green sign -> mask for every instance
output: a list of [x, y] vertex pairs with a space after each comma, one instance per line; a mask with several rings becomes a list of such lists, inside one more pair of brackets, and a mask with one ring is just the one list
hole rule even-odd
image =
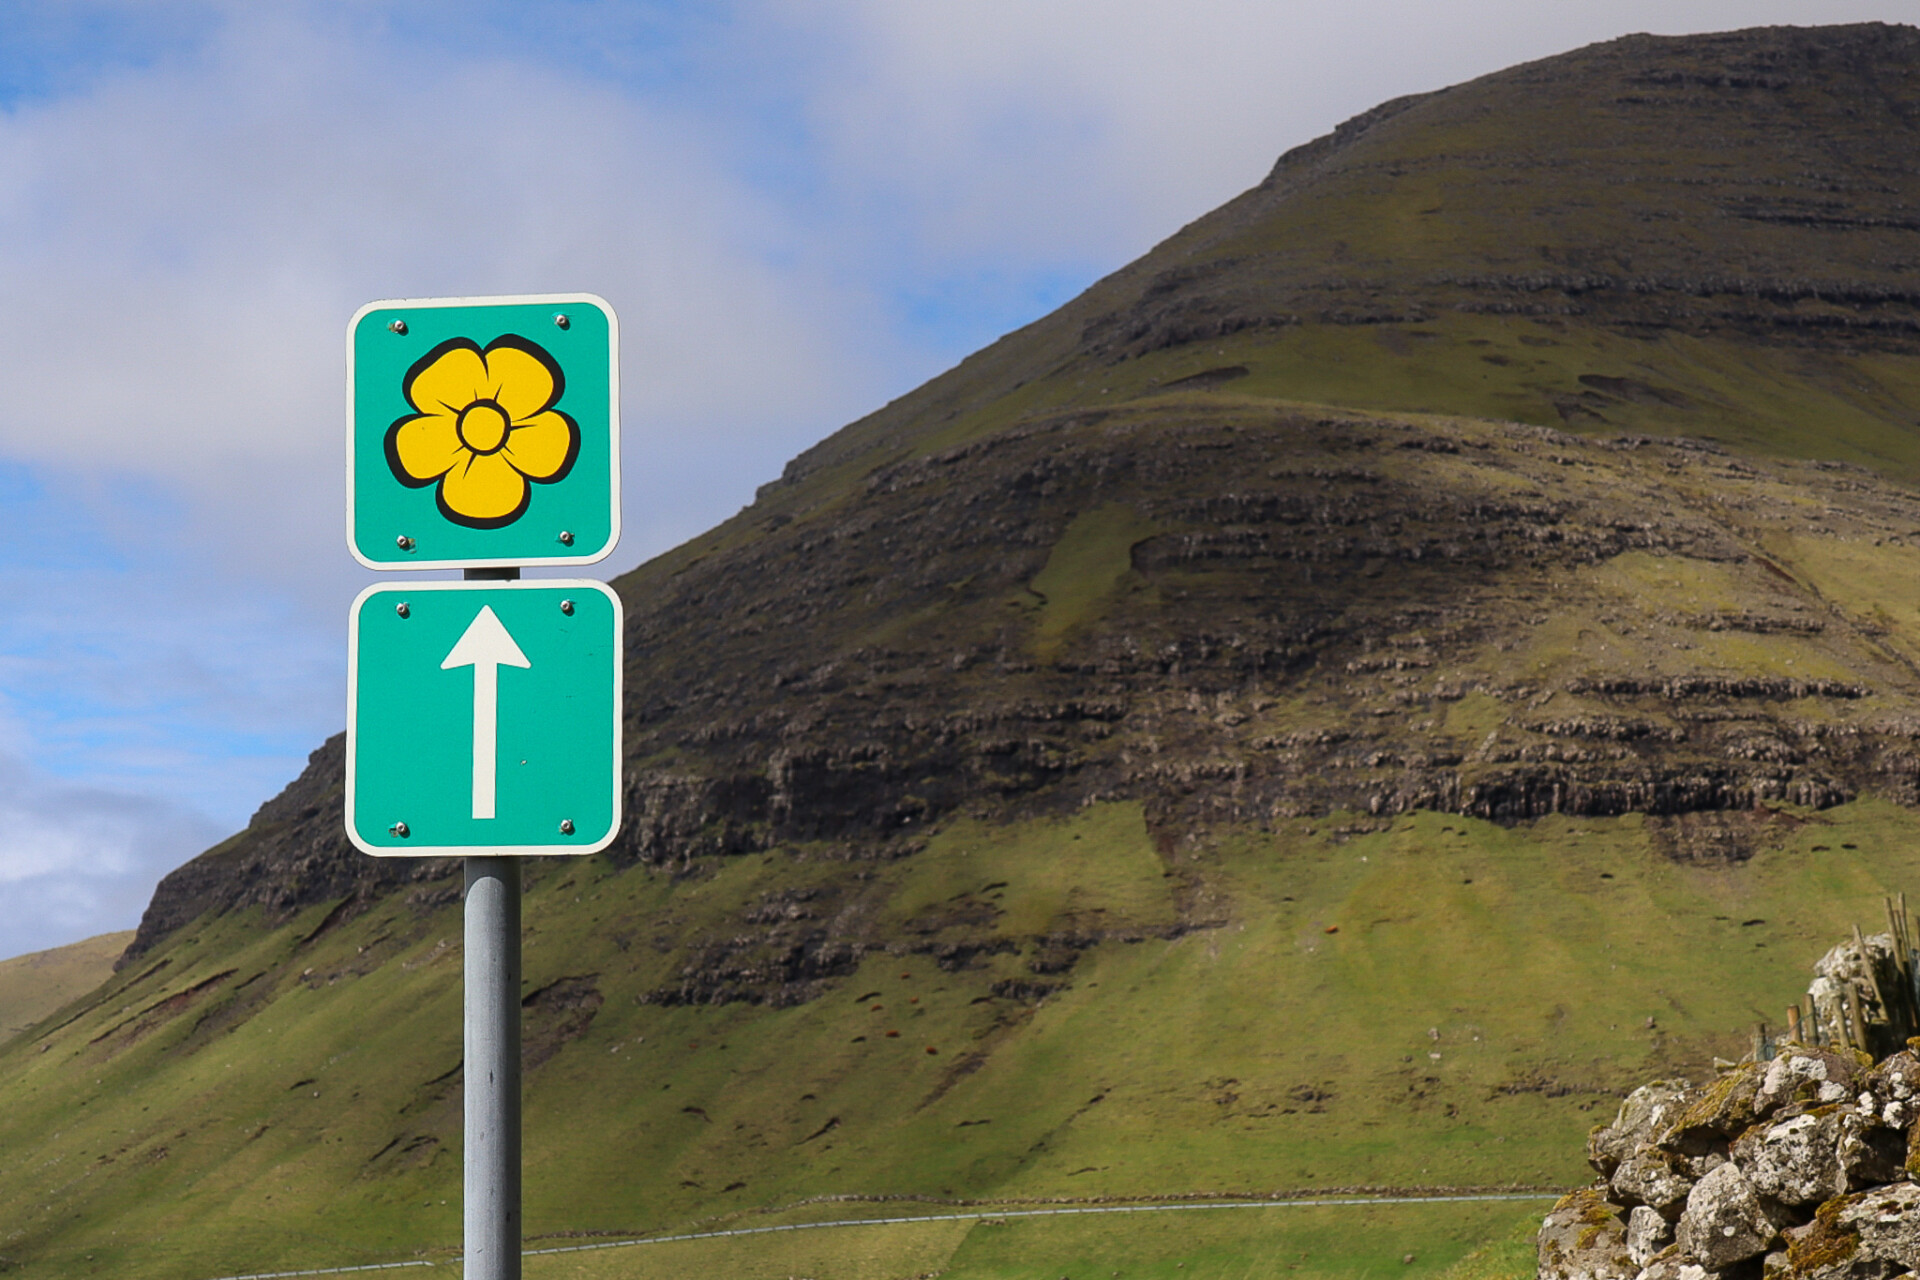
[[346, 830], [358, 849], [378, 857], [592, 853], [611, 844], [620, 824], [621, 663], [622, 611], [617, 595], [604, 584], [583, 579], [520, 582], [411, 581], [368, 588], [355, 600], [350, 617], [346, 803]]
[[619, 536], [618, 395], [617, 321], [609, 303], [590, 294], [488, 298], [401, 300], [370, 303], [355, 314], [348, 331], [347, 529], [350, 550], [369, 569], [450, 568], [592, 563], [609, 554]]

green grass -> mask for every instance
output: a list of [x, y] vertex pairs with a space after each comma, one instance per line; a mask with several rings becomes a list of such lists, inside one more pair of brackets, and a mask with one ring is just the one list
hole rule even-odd
[[1544, 1212], [1529, 1215], [1515, 1223], [1509, 1233], [1494, 1236], [1459, 1259], [1443, 1273], [1442, 1280], [1528, 1280], [1538, 1274], [1538, 1261], [1535, 1235]]
[[[1277, 401], [1314, 403], [1366, 411], [1456, 415], [1554, 426], [1580, 434], [1616, 435], [1625, 432], [1703, 437], [1764, 456], [1847, 460], [1900, 478], [1920, 477], [1920, 440], [1906, 425], [1920, 402], [1920, 357], [1890, 353], [1798, 353], [1767, 350], [1739, 340], [1669, 334], [1646, 340], [1571, 321], [1449, 314], [1415, 324], [1354, 326], [1305, 324], [1170, 349], [1110, 368], [1074, 364], [928, 437], [927, 453], [1000, 430], [1011, 416], [1165, 397], [1170, 408], [1200, 396], [1217, 403]], [[1210, 392], [1160, 391], [1168, 384], [1205, 370], [1242, 365], [1249, 373]], [[1628, 380], [1676, 399], [1672, 403], [1647, 393], [1609, 394], [1581, 381], [1582, 377]]]
[[68, 1003], [93, 991], [111, 975], [113, 963], [133, 937], [132, 931], [100, 935], [61, 947], [0, 961], [0, 1045]]
[[961, 819], [932, 834], [924, 866], [906, 881], [888, 909], [903, 925], [920, 919], [935, 923], [942, 909], [964, 897], [976, 897], [996, 913], [995, 929], [1004, 937], [1033, 937], [1068, 921], [1094, 930], [1111, 924], [1133, 929], [1171, 927], [1177, 918], [1170, 890], [1137, 804], [1097, 806], [1056, 822], [1008, 826]]
[[[1430, 813], [1213, 823], [1156, 844], [1137, 804], [1003, 823], [961, 809], [910, 855], [857, 863], [811, 846], [696, 863], [687, 874], [618, 871], [602, 858], [533, 868], [523, 940], [529, 993], [568, 978], [598, 992], [591, 1026], [530, 1072], [527, 1087], [527, 1228], [536, 1237], [698, 1230], [720, 1224], [813, 1220], [849, 1211], [816, 1196], [1063, 1199], [1583, 1180], [1581, 1137], [1623, 1089], [1738, 1052], [1803, 989], [1811, 960], [1856, 922], [1871, 929], [1884, 892], [1920, 887], [1920, 818], [1878, 801], [1744, 816], [1762, 847], [1732, 867], [1677, 865], [1640, 817], [1504, 827]], [[1183, 432], [1297, 430], [1303, 417], [1339, 420], [1321, 435], [1392, 432], [1369, 411], [1559, 467], [1552, 436], [1513, 444], [1488, 418], [1609, 436], [1709, 436], [1751, 455], [1840, 459], [1901, 479], [1920, 477], [1920, 356], [1870, 350], [1866, 339], [1803, 348], [1743, 336], [1738, 325], [1700, 326], [1706, 337], [1583, 315], [1478, 315], [1453, 280], [1485, 274], [1585, 272], [1891, 281], [1900, 232], [1792, 230], [1724, 217], [1724, 208], [1822, 165], [1878, 126], [1804, 84], [1790, 137], [1754, 116], [1660, 114], [1614, 100], [1612, 71], [1532, 69], [1432, 99], [1333, 158], [1324, 180], [1252, 195], [1174, 235], [1151, 259], [824, 442], [787, 485], [623, 582], [630, 600], [708, 557], [753, 548], [776, 516], [824, 529], [858, 511], [886, 465], [1014, 430], [1137, 432], [1138, 456], [1181, 447]], [[272, 922], [255, 911], [201, 923], [0, 1049], [0, 1268], [28, 1275], [136, 1275], [196, 1279], [401, 1258], [447, 1259], [458, 1249], [459, 912], [397, 895], [332, 929], [327, 906]], [[1120, 728], [1136, 758], [1230, 764], [1260, 736], [1367, 724], [1460, 749], [1464, 784], [1493, 767], [1471, 755], [1547, 706], [1477, 692], [1418, 711], [1385, 704], [1391, 692], [1418, 700], [1440, 679], [1502, 687], [1590, 672], [1768, 672], [1860, 678], [1879, 692], [1846, 708], [1813, 700], [1779, 707], [1784, 720], [1853, 727], [1897, 712], [1911, 691], [1888, 658], [1920, 660], [1920, 561], [1871, 541], [1905, 520], [1889, 502], [1834, 535], [1813, 489], [1593, 450], [1543, 481], [1540, 469], [1379, 450], [1367, 467], [1464, 493], [1623, 501], [1747, 513], [1732, 521], [1773, 563], [1632, 553], [1569, 574], [1569, 591], [1506, 599], [1512, 582], [1463, 583], [1433, 570], [1388, 585], [1484, 620], [1497, 643], [1447, 669], [1364, 687], [1337, 674]], [[1017, 1218], [814, 1231], [540, 1257], [528, 1275], [1445, 1276], [1446, 1280], [1510, 1280], [1532, 1270], [1527, 1235], [1538, 1214], [1498, 1207], [1281, 1208], [1111, 1218]], [[1149, 585], [1132, 568], [1132, 549], [1183, 496], [1156, 489], [1148, 471], [1066, 519], [1043, 568], [958, 625], [952, 652], [1005, 634], [1044, 665], [1102, 626], [1163, 639], [1145, 595], [1176, 591], [1190, 616], [1255, 614], [1277, 588], [1256, 574], [1203, 566], [1159, 571]], [[703, 948], [750, 931], [745, 908], [771, 894], [854, 885], [828, 896], [846, 919], [884, 921], [886, 941], [821, 996], [783, 1006], [666, 1006], [657, 995], [697, 967]], [[1124, 325], [1168, 301], [1303, 318], [1118, 360], [1084, 336], [1115, 311]], [[965, 576], [907, 609], [859, 616], [834, 643], [911, 647], [966, 603]], [[1708, 630], [1661, 616], [1799, 604], [1844, 615], [1820, 637]], [[1185, 294], [1154, 291], [1167, 266], [1240, 260]], [[1321, 323], [1317, 311], [1364, 306], [1432, 316], [1417, 322]], [[1011, 684], [955, 669], [952, 689], [1000, 697]], [[1182, 377], [1244, 366], [1216, 388], [1167, 390]], [[530, 1043], [552, 1039], [560, 1014], [529, 1013]], [[1799, 315], [1857, 320], [1859, 313], [1808, 300]], [[1564, 691], [1543, 716], [1594, 708]]]
[[955, 1251], [977, 1224], [963, 1220], [865, 1227], [843, 1227], [711, 1240], [672, 1241], [588, 1252], [530, 1256], [522, 1261], [525, 1280], [613, 1280], [617, 1277], [646, 1277], [650, 1280], [705, 1280], [722, 1275], [732, 1280], [787, 1280], [799, 1276], [838, 1280], [894, 1280], [898, 1277], [954, 1274], [949, 1268]]
[[[1583, 1180], [1583, 1132], [1639, 1079], [1742, 1048], [1744, 1027], [1781, 1009], [1802, 988], [1810, 960], [1854, 921], [1873, 926], [1881, 892], [1920, 883], [1913, 815], [1866, 802], [1780, 824], [1774, 845], [1737, 869], [1682, 868], [1657, 853], [1641, 821], [1546, 821], [1517, 831], [1426, 813], [1343, 839], [1338, 819], [1235, 834], [1196, 854], [1211, 926], [1168, 937], [1170, 881], [1131, 805], [1096, 806], [1071, 819], [943, 830], [920, 854], [876, 870], [886, 908], [913, 922], [960, 895], [990, 901], [996, 879], [1016, 889], [994, 927], [1008, 948], [950, 974], [922, 955], [875, 955], [820, 999], [791, 1008], [639, 1005], [679, 962], [644, 943], [648, 922], [721, 913], [795, 868], [778, 858], [734, 858], [714, 878], [679, 881], [586, 860], [552, 869], [528, 890], [525, 949], [529, 990], [563, 975], [595, 974], [606, 1001], [587, 1033], [530, 1074], [526, 1124], [528, 1233], [673, 1233], [825, 1195], [1019, 1198], [1249, 1194], [1355, 1185], [1567, 1185]], [[458, 1246], [457, 1076], [459, 1026], [457, 913], [391, 902], [303, 944], [325, 910], [276, 929], [247, 914], [213, 922], [163, 948], [158, 974], [123, 973], [97, 1007], [0, 1054], [0, 1196], [12, 1209], [0, 1253], [25, 1274], [127, 1274], [179, 1278], [451, 1254]], [[899, 1256], [952, 1248], [949, 1274], [1008, 1275], [1026, 1240], [1067, 1267], [1104, 1265], [1109, 1226], [1025, 1222], [991, 1230], [927, 1228]], [[1186, 1249], [1195, 1267], [1251, 1256], [1224, 1213], [1200, 1227], [1140, 1224], [1129, 1256], [1149, 1271]], [[1342, 1247], [1335, 1209], [1270, 1220], [1332, 1274], [1372, 1274], [1384, 1261]], [[1035, 934], [1097, 926], [1113, 939], [1085, 947], [1067, 973], [1034, 975]], [[1007, 978], [1068, 984], [1036, 1005], [990, 994]], [[1449, 1262], [1486, 1235], [1450, 1244], [1367, 1246]], [[142, 1021], [141, 1011], [231, 968], [233, 976]]]
[[[671, 1242], [529, 1257], [525, 1264], [526, 1280], [602, 1280], [641, 1275], [658, 1280], [724, 1275], [742, 1280], [785, 1280], [796, 1275], [835, 1280], [889, 1280], [893, 1277], [939, 1275], [945, 1280], [1027, 1280], [1038, 1277], [1163, 1277], [1167, 1280], [1294, 1280], [1402, 1277], [1408, 1280], [1503, 1280], [1521, 1275], [1515, 1243], [1524, 1241], [1530, 1264], [1530, 1234], [1550, 1201], [1537, 1203], [1198, 1207], [1162, 1211], [1031, 1217], [1019, 1212], [906, 1223], [833, 1226], [795, 1232]], [[1473, 1249], [1491, 1235], [1498, 1243]]]
[[1037, 656], [1051, 659], [1074, 630], [1101, 616], [1107, 598], [1127, 585], [1144, 588], [1145, 582], [1132, 570], [1131, 553], [1134, 546], [1166, 529], [1144, 518], [1131, 507], [1121, 503], [1109, 503], [1077, 515], [1051, 549], [1046, 565], [1028, 584], [1045, 601], [1031, 644]]
[[[1666, 852], [1671, 826], [1644, 819], [1546, 820], [1510, 828], [1434, 813], [1184, 824], [1117, 801], [1016, 821], [962, 808], [883, 859], [823, 845], [698, 860], [685, 873], [616, 868], [604, 858], [532, 863], [523, 944], [529, 994], [564, 978], [598, 993], [590, 1027], [528, 1074], [526, 1210], [532, 1236], [660, 1234], [762, 1218], [823, 1196], [1039, 1201], [1293, 1193], [1353, 1186], [1567, 1185], [1583, 1180], [1582, 1136], [1636, 1082], [1742, 1052], [1752, 1022], [1773, 1020], [1804, 987], [1810, 962], [1854, 923], [1875, 927], [1881, 893], [1920, 887], [1915, 815], [1866, 800], [1829, 811], [1739, 814], [1761, 847], [1741, 866], [1680, 866]], [[327, 903], [284, 923], [246, 912], [200, 923], [0, 1051], [0, 1252], [23, 1274], [142, 1274], [177, 1279], [454, 1254], [459, 1239], [459, 914], [453, 904], [395, 896], [332, 926]], [[1767, 704], [1787, 724], [1873, 725], [1904, 706], [1905, 688], [1842, 621], [1815, 635], [1706, 630], [1691, 614], [1803, 607], [1901, 623], [1909, 556], [1833, 518], [1831, 534], [1783, 525], [1761, 561], [1630, 552], [1567, 570], [1555, 583], [1475, 583], [1491, 640], [1445, 665], [1376, 673], [1330, 662], [1298, 679], [1171, 704], [1091, 730], [1178, 765], [1286, 751], [1292, 734], [1361, 723], [1459, 751], [1464, 784], [1502, 767], [1481, 742], [1553, 743], [1527, 724], [1593, 709], [1566, 684], [1584, 673], [1753, 671], [1870, 679], [1874, 698]], [[1145, 501], [1090, 505], [1063, 525], [1009, 636], [1084, 650], [1094, 624], [1155, 639], [1130, 560]], [[782, 1005], [661, 1003], [714, 947], [767, 933], [749, 910], [768, 900], [814, 903], [820, 931], [881, 940], [815, 997]], [[1382, 447], [1370, 466], [1496, 496], [1547, 467], [1561, 494], [1630, 483], [1665, 457], [1521, 439], [1509, 469], [1474, 462], [1499, 427], [1434, 419], [1464, 442], [1459, 456]], [[1155, 571], [1152, 585], [1192, 609], [1242, 610], [1272, 583], [1205, 565]], [[993, 1271], [990, 1239], [928, 1229], [899, 1250]], [[1728, 484], [1757, 523], [1813, 491], [1769, 474]], [[1295, 422], [1224, 400], [1207, 425], [1285, 434]], [[565, 1018], [535, 1004], [528, 1043], [549, 1045]], [[1093, 1265], [1057, 1223], [1059, 1259]], [[1423, 650], [1389, 629], [1378, 654]], [[1515, 681], [1539, 681], [1552, 696], [1511, 695]], [[1438, 697], [1441, 680], [1491, 690]], [[748, 947], [746, 967], [779, 959]]]

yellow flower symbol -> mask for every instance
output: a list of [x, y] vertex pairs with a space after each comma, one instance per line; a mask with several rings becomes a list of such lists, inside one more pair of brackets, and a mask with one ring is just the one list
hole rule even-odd
[[403, 484], [416, 489], [437, 482], [437, 506], [448, 519], [466, 527], [489, 529], [507, 526], [523, 515], [530, 501], [529, 482], [552, 483], [565, 479], [577, 456], [581, 439], [578, 425], [570, 416], [552, 408], [564, 392], [563, 372], [547, 350], [523, 337], [508, 333], [483, 348], [465, 337], [442, 342], [417, 361], [404, 376], [401, 393], [416, 412], [395, 420], [385, 435], [385, 454], [392, 473]]

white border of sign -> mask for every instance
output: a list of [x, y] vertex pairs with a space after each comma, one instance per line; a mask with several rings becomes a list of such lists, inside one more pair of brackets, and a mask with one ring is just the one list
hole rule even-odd
[[[615, 840], [623, 826], [623, 785], [624, 609], [616, 591], [595, 579], [557, 579], [487, 580], [383, 581], [367, 587], [357, 595], [350, 609], [344, 825], [350, 840], [361, 852], [375, 857], [584, 856], [602, 851]], [[613, 802], [609, 834], [592, 845], [550, 844], [523, 846], [373, 846], [365, 842], [355, 828], [355, 783], [357, 750], [358, 619], [364, 603], [376, 594], [394, 592], [555, 589], [595, 590], [608, 597], [614, 609], [615, 635], [611, 779]]]
[[[438, 298], [383, 299], [367, 303], [355, 311], [346, 329], [346, 539], [350, 553], [363, 567], [382, 572], [423, 570], [427, 569], [583, 565], [598, 562], [611, 554], [621, 537], [620, 412], [620, 349], [617, 313], [602, 296], [587, 293]], [[373, 561], [363, 555], [357, 545], [355, 518], [355, 363], [354, 338], [359, 322], [370, 312], [382, 309], [425, 309], [463, 306], [560, 305], [580, 302], [598, 307], [606, 315], [609, 328], [609, 431], [610, 527], [606, 544], [595, 552], [569, 556], [476, 558], [430, 561]]]

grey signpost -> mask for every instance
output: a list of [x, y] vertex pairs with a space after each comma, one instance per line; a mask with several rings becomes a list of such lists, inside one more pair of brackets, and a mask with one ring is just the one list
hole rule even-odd
[[469, 856], [465, 861], [464, 1060], [464, 1274], [477, 1280], [518, 1280], [521, 1242], [520, 985], [520, 867], [512, 857]]
[[346, 829], [355, 846], [373, 856], [464, 857], [464, 1274], [471, 1280], [519, 1280], [521, 1273], [521, 855], [593, 853], [618, 834], [622, 612], [616, 594], [591, 579], [519, 581], [522, 564], [589, 564], [610, 554], [619, 532], [617, 323], [610, 305], [590, 294], [407, 300], [372, 303], [357, 312], [348, 330], [348, 543], [355, 558], [372, 569], [460, 568], [463, 580], [388, 582], [363, 590], [350, 611]]

